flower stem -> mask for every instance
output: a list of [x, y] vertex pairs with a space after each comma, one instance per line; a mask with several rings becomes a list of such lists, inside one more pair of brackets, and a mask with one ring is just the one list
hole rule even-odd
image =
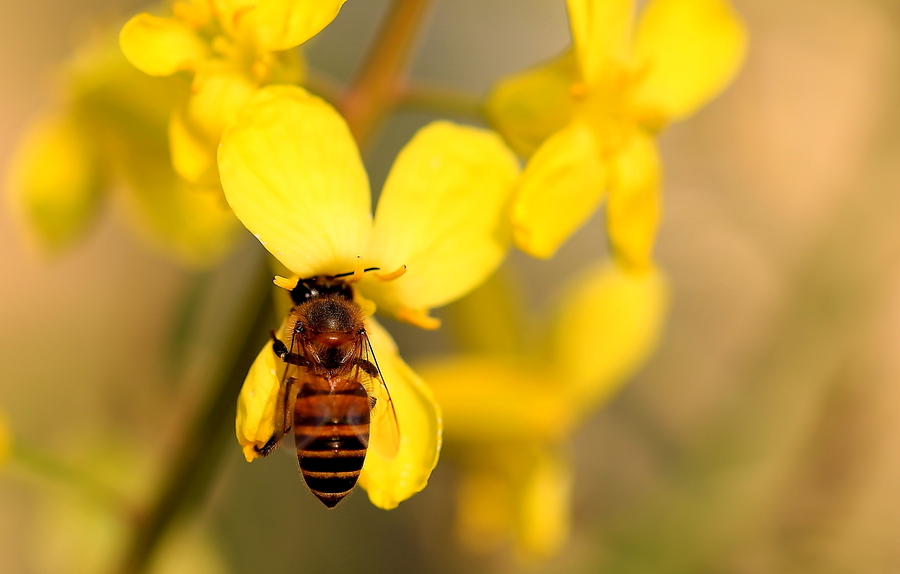
[[235, 402], [247, 372], [266, 339], [266, 335], [274, 320], [274, 305], [269, 271], [261, 257], [260, 276], [248, 293], [245, 316], [235, 322], [233, 330], [240, 335], [221, 355], [224, 360], [205, 398], [200, 404], [166, 466], [167, 472], [161, 479], [158, 491], [148, 506], [148, 511], [140, 517], [118, 571], [122, 574], [137, 574], [145, 571], [155, 550], [168, 527], [192, 505], [198, 505], [203, 499], [233, 430]]
[[135, 517], [134, 507], [126, 497], [111, 486], [105, 483], [78, 467], [56, 457], [50, 453], [18, 441], [13, 444], [10, 455], [11, 460], [17, 467], [37, 476], [73, 487], [80, 493], [99, 504], [110, 508], [124, 516]]
[[358, 76], [345, 93], [340, 102], [339, 108], [361, 148], [369, 141], [374, 130], [384, 118], [401, 101], [405, 84], [405, 67], [418, 30], [429, 6], [429, 0], [396, 0]]
[[433, 112], [470, 119], [483, 119], [482, 101], [477, 97], [466, 92], [451, 90], [429, 86], [410, 86], [401, 94], [396, 107]]

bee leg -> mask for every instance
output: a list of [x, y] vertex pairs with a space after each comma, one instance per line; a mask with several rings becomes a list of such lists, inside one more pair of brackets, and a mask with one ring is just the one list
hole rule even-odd
[[254, 447], [257, 452], [263, 457], [268, 456], [272, 451], [276, 449], [279, 443], [282, 434], [275, 433], [262, 447]]
[[379, 376], [379, 372], [376, 366], [371, 362], [365, 359], [357, 359], [355, 362], [356, 366], [357, 366], [370, 376], [374, 377]]
[[296, 391], [295, 393], [296, 379], [293, 377], [289, 377], [286, 383], [286, 388], [283, 389], [284, 394], [282, 400], [282, 405], [281, 414], [282, 418], [281, 425], [282, 428], [281, 433], [283, 435], [288, 433], [292, 427], [294, 415], [294, 403], [296, 399]]
[[270, 331], [270, 335], [272, 339], [272, 348], [276, 356], [286, 363], [292, 364], [300, 366], [308, 367], [309, 363], [305, 357], [296, 353], [289, 352], [286, 346], [283, 342], [276, 338], [274, 331]]

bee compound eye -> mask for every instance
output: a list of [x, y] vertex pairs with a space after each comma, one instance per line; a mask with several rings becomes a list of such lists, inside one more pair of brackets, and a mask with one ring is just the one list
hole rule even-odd
[[295, 305], [299, 305], [307, 301], [318, 293], [315, 283], [311, 280], [301, 279], [294, 288], [290, 292], [290, 296]]

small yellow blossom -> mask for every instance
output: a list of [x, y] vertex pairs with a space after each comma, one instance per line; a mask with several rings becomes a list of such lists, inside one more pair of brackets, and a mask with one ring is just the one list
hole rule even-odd
[[[364, 305], [427, 329], [438, 326], [428, 311], [460, 297], [483, 281], [503, 260], [512, 238], [506, 212], [518, 173], [517, 159], [495, 133], [439, 121], [422, 128], [398, 155], [386, 182], [373, 220], [368, 179], [356, 146], [343, 118], [327, 103], [296, 86], [271, 86], [262, 88], [223, 135], [218, 164], [225, 196], [238, 218], [296, 278], [345, 273], [362, 265], [381, 268], [383, 274], [406, 267], [404, 275], [387, 282], [384, 275], [368, 273], [355, 285]], [[360, 480], [375, 505], [390, 509], [425, 486], [440, 449], [440, 413], [428, 389], [400, 358], [389, 335], [369, 318], [366, 327], [396, 408], [401, 435], [399, 453], [392, 459], [383, 458], [371, 447]], [[248, 460], [272, 435], [275, 400], [280, 382], [271, 346], [267, 344], [250, 370], [238, 402], [237, 434]]]
[[336, 17], [345, 0], [191, 0], [173, 2], [171, 17], [160, 17], [145, 13], [135, 16], [121, 29], [120, 40], [122, 52], [135, 67], [152, 76], [168, 76], [185, 70], [193, 74], [191, 94], [174, 107], [169, 126], [173, 165], [180, 175], [194, 184], [217, 185], [216, 150], [222, 131], [261, 86], [272, 83], [299, 83], [305, 74], [303, 63], [295, 48], [319, 32]]
[[[590, 267], [570, 285], [546, 335], [535, 348], [525, 347], [514, 353], [494, 347], [422, 365], [418, 369], [430, 383], [444, 413], [444, 434], [447, 454], [458, 461], [464, 471], [458, 489], [458, 525], [463, 541], [475, 549], [489, 549], [511, 540], [521, 555], [535, 557], [551, 555], [565, 541], [569, 526], [571, 474], [567, 441], [583, 419], [601, 405], [647, 361], [659, 338], [667, 308], [668, 288], [660, 272], [652, 268], [643, 274], [624, 272], [618, 265], [604, 264]], [[473, 300], [484, 294], [477, 293], [468, 299]], [[484, 309], [485, 301], [473, 307]]]
[[166, 132], [170, 110], [189, 90], [185, 82], [158, 82], [135, 70], [122, 56], [112, 39], [101, 38], [78, 53], [65, 68], [63, 101], [37, 119], [25, 133], [12, 159], [8, 189], [16, 212], [44, 252], [58, 253], [70, 247], [87, 233], [112, 190], [121, 187], [127, 212], [139, 233], [152, 244], [193, 266], [208, 266], [229, 249], [239, 227], [218, 190], [187, 185], [171, 169]]
[[507, 78], [496, 85], [487, 101], [487, 114], [514, 149], [529, 160], [512, 213], [517, 245], [532, 256], [548, 258], [589, 219], [607, 193], [607, 231], [616, 261], [632, 270], [646, 268], [651, 264], [653, 245], [661, 216], [661, 167], [654, 137], [667, 123], [685, 118], [718, 94], [732, 79], [743, 61], [746, 45], [746, 31], [727, 0], [648, 0], [634, 31], [635, 0], [567, 0], [574, 48], [554, 61]]

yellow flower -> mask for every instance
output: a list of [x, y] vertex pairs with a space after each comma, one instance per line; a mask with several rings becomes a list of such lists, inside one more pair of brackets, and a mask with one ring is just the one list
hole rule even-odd
[[[659, 338], [667, 307], [668, 291], [664, 277], [654, 268], [643, 274], [626, 273], [618, 265], [593, 265], [570, 285], [550, 327], [536, 348], [524, 348], [512, 354], [500, 346], [422, 365], [419, 370], [431, 385], [444, 413], [446, 452], [464, 468], [458, 491], [458, 525], [463, 541], [476, 548], [487, 549], [511, 539], [523, 556], [540, 557], [554, 553], [566, 539], [569, 524], [571, 473], [566, 442], [580, 422], [607, 399], [644, 364]], [[479, 320], [486, 320], [480, 309], [503, 306], [501, 301], [476, 301], [485, 294], [478, 292], [460, 304], [461, 310], [478, 309]], [[510, 340], [512, 335], [495, 339]]]
[[[406, 267], [406, 273], [388, 282], [369, 272], [355, 285], [366, 309], [376, 304], [381, 311], [424, 328], [435, 328], [438, 321], [428, 315], [430, 309], [460, 297], [483, 281], [503, 260], [511, 240], [507, 211], [518, 169], [516, 158], [495, 133], [438, 121], [421, 129], [398, 156], [384, 186], [373, 221], [368, 178], [346, 123], [330, 105], [295, 86], [263, 87], [223, 135], [219, 155], [219, 168], [225, 195], [235, 214], [272, 254], [298, 278], [347, 273], [362, 264], [388, 272]], [[390, 509], [424, 487], [437, 459], [440, 443], [440, 415], [429, 390], [400, 358], [392, 340], [375, 322], [367, 319], [367, 330], [396, 408], [401, 438], [399, 452], [393, 459], [383, 458], [371, 447], [360, 480], [375, 505]], [[237, 436], [249, 461], [271, 436], [279, 380], [271, 345], [265, 346], [248, 375], [238, 403]]]
[[134, 70], [111, 39], [100, 39], [76, 55], [66, 69], [64, 100], [32, 124], [21, 141], [11, 164], [9, 191], [21, 220], [43, 250], [56, 254], [69, 247], [88, 232], [111, 190], [120, 186], [125, 192], [125, 205], [139, 233], [152, 244], [192, 265], [204, 266], [215, 262], [231, 245], [239, 227], [218, 190], [192, 187], [175, 175], [170, 163], [166, 130], [170, 109], [189, 90], [185, 82], [158, 82]]
[[335, 18], [345, 0], [191, 0], [174, 2], [171, 17], [159, 17], [144, 13], [135, 16], [123, 27], [120, 36], [121, 50], [135, 67], [152, 76], [168, 76], [180, 71], [188, 71], [194, 74], [191, 94], [176, 106], [171, 116], [169, 131], [173, 164], [180, 175], [194, 184], [217, 185], [216, 150], [222, 131], [260, 86], [272, 83], [299, 83], [304, 75], [304, 66], [297, 51], [286, 51], [307, 41]]
[[649, 0], [633, 32], [634, 0], [567, 0], [574, 49], [551, 62], [507, 78], [496, 85], [487, 101], [487, 112], [492, 122], [517, 152], [530, 159], [523, 175], [512, 215], [517, 245], [532, 256], [548, 258], [591, 217], [607, 192], [607, 231], [616, 261], [630, 268], [645, 268], [651, 264], [653, 245], [661, 214], [661, 166], [653, 136], [669, 122], [684, 119], [720, 92], [731, 80], [742, 63], [746, 45], [745, 29], [726, 0]]

